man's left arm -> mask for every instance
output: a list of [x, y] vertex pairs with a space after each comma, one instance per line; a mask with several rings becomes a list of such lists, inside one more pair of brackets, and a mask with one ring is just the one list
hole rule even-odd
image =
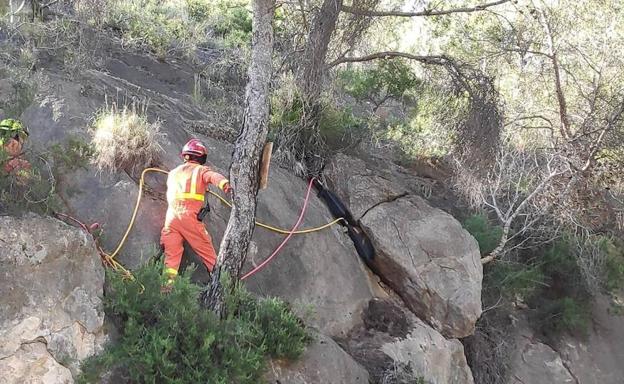
[[217, 172], [210, 170], [208, 167], [202, 176], [206, 184], [210, 184], [215, 185], [220, 189], [226, 193], [230, 193], [231, 187], [229, 181], [226, 177]]

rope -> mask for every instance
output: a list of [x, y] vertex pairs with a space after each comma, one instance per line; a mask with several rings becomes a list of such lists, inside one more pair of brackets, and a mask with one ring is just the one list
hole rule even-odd
[[[122, 238], [113, 252], [109, 254], [102, 249], [97, 240], [87, 225], [75, 218], [66, 214], [60, 213], [56, 213], [57, 216], [70, 220], [76, 223], [84, 230], [92, 235], [96, 241], [97, 248], [104, 262], [109, 265], [114, 269], [133, 279], [131, 272], [118, 262], [115, 259], [125, 244], [133, 226], [136, 220], [145, 185], [145, 175], [150, 172], [166, 174], [170, 172], [157, 168], [147, 168], [142, 171], [139, 183], [139, 189], [134, 209], [128, 226]], [[306, 196], [302, 210], [298, 220], [292, 230], [281, 229], [255, 220], [256, 225], [274, 232], [288, 235], [278, 247], [265, 261], [241, 278], [244, 279], [252, 275], [262, 268], [272, 259], [273, 259], [290, 238], [295, 234], [305, 234], [317, 232], [345, 220], [343, 218], [339, 218], [321, 226], [300, 230], [296, 230], [302, 221], [308, 203], [312, 185], [314, 179], [311, 179], [307, 189]], [[212, 191], [207, 191], [212, 195], [216, 197], [225, 205], [231, 208], [232, 204], [220, 195]]]
[[[322, 230], [340, 222], [345, 222], [344, 218], [340, 217], [324, 225], [307, 229], [300, 230], [296, 231], [291, 231], [271, 226], [258, 221], [255, 222], [258, 226], [272, 231], [277, 233], [284, 234], [305, 234], [314, 232]], [[207, 192], [211, 194], [216, 197], [225, 205], [231, 208], [232, 204], [220, 195], [212, 191]]]
[[303, 219], [308, 203], [311, 190], [313, 184], [314, 178], [312, 178], [309, 183], [306, 194], [305, 200], [298, 219], [297, 221], [288, 235], [279, 245], [269, 257], [267, 258], [259, 265], [240, 278], [243, 280], [253, 275], [261, 269], [271, 261], [279, 252], [285, 245], [295, 232], [298, 227]]

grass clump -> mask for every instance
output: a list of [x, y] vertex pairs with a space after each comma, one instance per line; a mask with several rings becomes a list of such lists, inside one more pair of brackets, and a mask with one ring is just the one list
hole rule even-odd
[[99, 169], [114, 172], [121, 170], [137, 171], [149, 166], [156, 165], [163, 150], [158, 141], [163, 135], [160, 131], [160, 125], [158, 121], [149, 123], [144, 113], [137, 111], [134, 107], [130, 108], [126, 106], [120, 110], [114, 105], [110, 108], [103, 111], [96, 116], [93, 127], [93, 137], [92, 141], [93, 151], [93, 162]]
[[108, 274], [110, 288], [105, 300], [106, 311], [118, 322], [121, 334], [117, 343], [109, 345], [103, 353], [87, 361], [84, 365], [80, 383], [98, 383], [101, 375], [112, 370], [131, 382], [148, 383], [230, 383], [249, 384], [262, 382], [268, 357], [295, 359], [302, 354], [310, 337], [301, 323], [292, 313], [283, 301], [276, 299], [256, 299], [240, 286], [236, 286], [226, 298], [227, 315], [219, 320], [213, 313], [202, 308], [199, 303], [200, 287], [190, 281], [188, 272], [176, 280], [172, 292], [166, 295], [159, 293], [162, 282], [161, 267], [154, 263], [135, 271], [135, 280], [126, 280], [114, 273]]

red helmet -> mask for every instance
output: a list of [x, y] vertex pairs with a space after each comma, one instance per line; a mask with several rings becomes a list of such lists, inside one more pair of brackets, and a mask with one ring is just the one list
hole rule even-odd
[[201, 141], [197, 139], [190, 139], [184, 146], [181, 153], [182, 156], [188, 155], [199, 156], [207, 156], [207, 149]]

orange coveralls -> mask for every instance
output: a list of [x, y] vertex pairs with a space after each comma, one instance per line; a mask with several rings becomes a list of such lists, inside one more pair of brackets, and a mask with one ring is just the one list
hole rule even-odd
[[172, 278], [176, 276], [181, 262], [183, 251], [183, 243], [185, 239], [192, 248], [201, 258], [208, 271], [212, 271], [215, 264], [217, 256], [213, 246], [211, 238], [203, 224], [197, 219], [197, 215], [203, 205], [204, 195], [210, 184], [217, 185], [221, 190], [228, 182], [227, 178], [217, 172], [211, 171], [209, 167], [193, 162], [186, 162], [170, 172], [167, 179], [167, 193], [168, 207], [164, 227], [161, 233], [161, 243], [164, 247], [165, 259], [165, 274]]
[[22, 143], [14, 138], [11, 138], [5, 143], [3, 147], [6, 152], [10, 158], [5, 164], [3, 168], [5, 172], [9, 174], [16, 173], [21, 170], [28, 170], [32, 167], [28, 161], [18, 158], [21, 154], [22, 148]]

